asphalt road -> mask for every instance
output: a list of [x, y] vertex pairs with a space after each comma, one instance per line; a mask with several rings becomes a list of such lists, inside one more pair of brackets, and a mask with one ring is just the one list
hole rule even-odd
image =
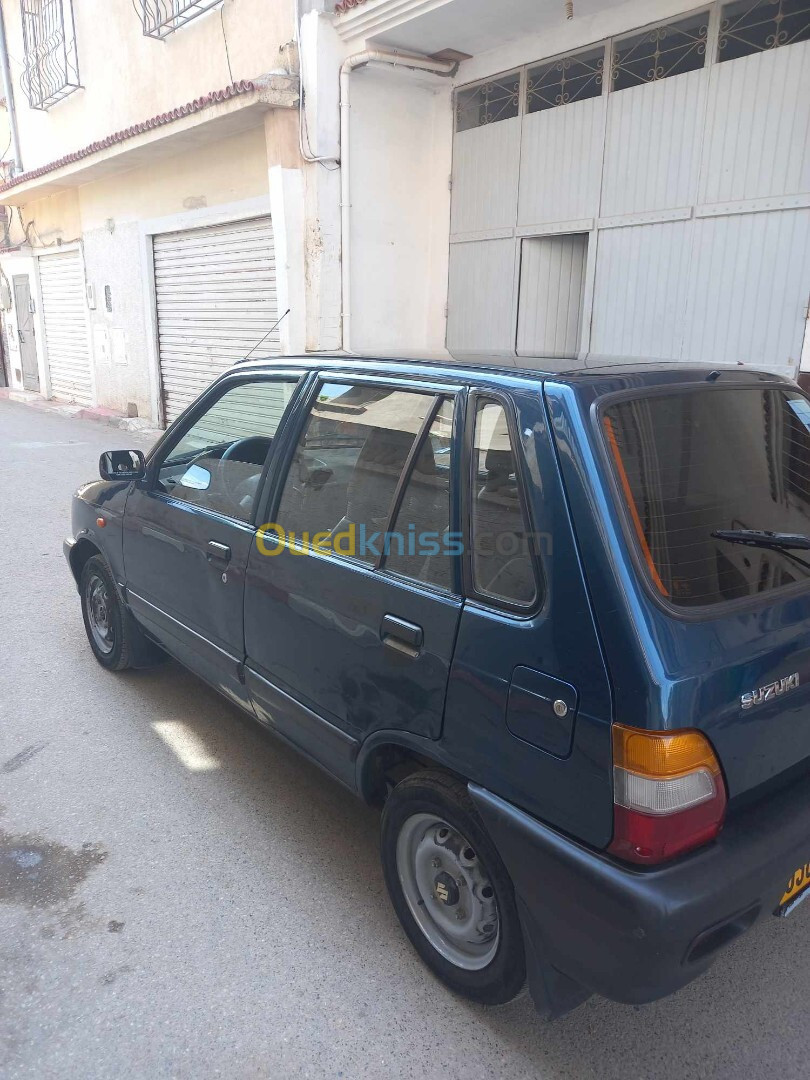
[[422, 967], [400, 930], [385, 895], [377, 854], [378, 817], [172, 662], [147, 672], [108, 675], [94, 660], [84, 637], [78, 599], [60, 549], [69, 525], [69, 497], [78, 483], [93, 477], [100, 451], [140, 441], [118, 431], [0, 400], [0, 1077], [11, 1078], [318, 1077], [544, 1078], [805, 1077], [810, 1047], [810, 903], [786, 921], [770, 920], [728, 950], [705, 977], [668, 1000], [639, 1009], [595, 999], [551, 1026], [538, 1021], [527, 995], [507, 1007], [488, 1010], [455, 998]]

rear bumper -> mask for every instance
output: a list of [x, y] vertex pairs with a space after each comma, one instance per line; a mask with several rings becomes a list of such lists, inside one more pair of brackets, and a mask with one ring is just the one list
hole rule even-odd
[[645, 1003], [672, 993], [706, 971], [721, 948], [776, 909], [796, 869], [810, 861], [810, 785], [803, 781], [734, 817], [712, 845], [654, 871], [633, 869], [571, 841], [483, 788], [470, 785], [470, 793], [513, 879], [524, 926], [531, 991], [539, 1010], [549, 1016], [560, 1015], [594, 992], [622, 1003]]

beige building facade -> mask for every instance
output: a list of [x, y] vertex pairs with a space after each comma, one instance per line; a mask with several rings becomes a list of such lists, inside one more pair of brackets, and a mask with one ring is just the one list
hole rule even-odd
[[591, 366], [617, 359], [749, 364], [810, 380], [810, 3], [776, 0], [272, 0], [0, 0], [8, 57], [9, 146], [0, 196], [10, 215], [9, 237], [0, 255], [0, 287], [11, 384], [17, 389], [168, 423], [224, 368], [245, 355], [315, 351], [501, 361], [518, 366]]
[[[14, 123], [0, 197], [10, 218], [9, 237], [0, 257], [0, 281], [10, 383], [13, 389], [137, 416], [151, 423], [168, 423], [220, 371], [257, 346], [264, 353], [296, 351], [305, 345], [303, 226], [304, 198], [298, 131], [299, 84], [293, 3], [282, 0], [230, 0], [217, 4], [179, 0], [109, 0], [80, 4], [65, 0], [2, 0], [11, 92], [6, 118]], [[288, 307], [291, 313], [268, 335]]]

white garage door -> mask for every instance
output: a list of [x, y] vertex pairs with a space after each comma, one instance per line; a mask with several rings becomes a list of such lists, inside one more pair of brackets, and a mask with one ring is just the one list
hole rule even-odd
[[39, 268], [47, 357], [52, 395], [57, 398], [88, 406], [93, 405], [93, 387], [88, 335], [86, 295], [81, 253], [77, 250], [40, 256]]
[[[153, 242], [160, 370], [165, 423], [173, 421], [217, 376], [256, 347], [278, 319], [273, 231], [270, 216], [155, 236]], [[279, 352], [279, 333], [277, 329], [254, 354], [258, 357]]]

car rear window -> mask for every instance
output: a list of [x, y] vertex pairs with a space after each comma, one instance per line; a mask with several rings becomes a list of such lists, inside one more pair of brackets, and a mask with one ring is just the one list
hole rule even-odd
[[602, 409], [600, 421], [619, 492], [642, 563], [656, 591], [670, 603], [684, 608], [715, 605], [752, 596], [810, 580], [809, 551], [786, 551], [747, 546], [711, 535], [718, 531], [754, 530], [810, 535], [810, 402], [796, 390], [768, 387], [706, 387], [626, 398]]

